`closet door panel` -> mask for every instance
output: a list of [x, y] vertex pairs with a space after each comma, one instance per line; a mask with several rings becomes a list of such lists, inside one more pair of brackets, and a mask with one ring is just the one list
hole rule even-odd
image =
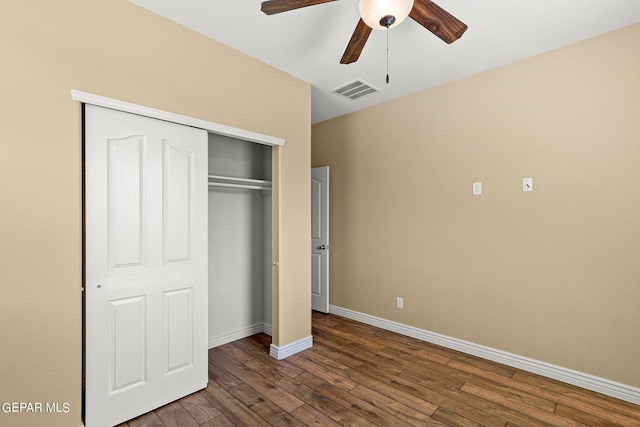
[[117, 139], [108, 139], [108, 146], [108, 228], [108, 247], [110, 268], [122, 268], [140, 266], [144, 264], [144, 245], [143, 241], [145, 188], [144, 187], [144, 149], [145, 137], [137, 135]]
[[84, 424], [88, 427], [119, 424], [207, 386], [207, 252], [207, 135], [205, 131], [108, 109], [86, 105], [85, 141], [85, 209], [86, 215], [85, 354], [86, 380]]
[[163, 144], [163, 174], [164, 188], [163, 201], [164, 205], [163, 226], [164, 243], [163, 243], [164, 263], [187, 262], [191, 259], [193, 209], [192, 190], [194, 177], [193, 172], [193, 153], [178, 146], [173, 142], [165, 140]]
[[109, 331], [109, 394], [117, 393], [144, 383], [147, 377], [146, 352], [147, 327], [146, 322], [146, 300], [144, 296], [109, 301], [108, 305]]
[[165, 292], [163, 296], [164, 312], [163, 311], [164, 319], [164, 375], [169, 374], [178, 370], [192, 366], [194, 361], [193, 360], [194, 343], [193, 338], [193, 295], [192, 288], [188, 288], [174, 291]]

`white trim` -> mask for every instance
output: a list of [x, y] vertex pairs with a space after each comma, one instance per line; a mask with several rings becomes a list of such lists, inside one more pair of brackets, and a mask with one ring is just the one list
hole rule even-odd
[[241, 339], [260, 333], [264, 333], [271, 336], [272, 334], [272, 326], [265, 323], [259, 323], [248, 327], [239, 329], [237, 330], [213, 337], [209, 337], [208, 344], [208, 348], [211, 349], [227, 343]]
[[278, 360], [281, 360], [292, 355], [307, 349], [311, 348], [313, 344], [313, 339], [311, 335], [307, 337], [283, 346], [279, 347], [271, 343], [270, 350], [270, 356]]
[[366, 314], [332, 305], [328, 308], [330, 313], [411, 337], [465, 353], [473, 355], [496, 362], [584, 388], [636, 404], [640, 404], [640, 388], [627, 385], [599, 377], [540, 361], [447, 336]]
[[284, 145], [285, 141], [284, 139], [232, 127], [194, 118], [131, 103], [71, 89], [72, 100], [84, 103], [144, 116], [202, 129], [212, 133], [271, 146], [279, 146]]
[[262, 332], [266, 334], [267, 335], [272, 336], [272, 326], [271, 324], [263, 323], [263, 328]]

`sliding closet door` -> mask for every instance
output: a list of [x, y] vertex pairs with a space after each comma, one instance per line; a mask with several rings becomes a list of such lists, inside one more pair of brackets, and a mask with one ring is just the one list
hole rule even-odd
[[85, 422], [86, 427], [114, 425], [132, 418], [207, 386], [207, 131], [87, 105], [85, 142], [86, 276], [85, 293], [86, 361]]

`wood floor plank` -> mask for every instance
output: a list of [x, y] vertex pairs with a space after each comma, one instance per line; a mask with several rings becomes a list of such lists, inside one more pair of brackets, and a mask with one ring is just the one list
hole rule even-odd
[[309, 350], [322, 355], [327, 358], [335, 360], [343, 355], [342, 352], [330, 347], [325, 346], [318, 342], [314, 335], [314, 345]]
[[250, 341], [257, 345], [261, 346], [265, 351], [267, 353], [269, 353], [270, 347], [272, 340], [271, 336], [268, 335], [264, 333], [259, 333], [257, 334], [249, 337], [245, 339]]
[[477, 422], [468, 419], [458, 414], [448, 410], [444, 408], [439, 408], [433, 415], [434, 419], [443, 423], [443, 425], [449, 426], [470, 427], [483, 427], [483, 425]]
[[225, 353], [233, 359], [239, 363], [243, 363], [249, 360], [253, 359], [251, 352], [240, 348], [240, 346], [234, 343], [229, 343], [216, 348]]
[[405, 336], [353, 321], [347, 319], [349, 328], [355, 330], [359, 334], [367, 336], [369, 340], [380, 343], [386, 348], [390, 349], [395, 348], [422, 358], [426, 358], [434, 362], [442, 364], [446, 364], [451, 359], [451, 350], [409, 337]]
[[508, 378], [512, 378], [518, 369], [487, 360], [481, 358], [473, 355], [465, 354], [458, 352], [452, 354], [451, 361], [447, 364], [450, 365], [454, 362], [464, 363], [465, 364], [471, 366]]
[[494, 391], [488, 390], [470, 383], [468, 383], [463, 386], [462, 390], [468, 393], [486, 400], [514, 410], [547, 424], [558, 427], [583, 427], [584, 425], [574, 420], [567, 419], [539, 408], [528, 405], [516, 399], [512, 399]]
[[576, 421], [588, 426], [598, 426], [619, 427], [623, 426], [623, 425], [604, 420], [592, 414], [588, 414], [580, 411], [579, 410], [562, 405], [558, 405], [555, 412], [556, 414], [565, 418], [569, 418]]
[[435, 352], [430, 351], [426, 351], [424, 344], [422, 346], [409, 344], [396, 341], [396, 340], [376, 336], [375, 338], [386, 345], [384, 352], [393, 352], [394, 350], [398, 350], [415, 357], [430, 361], [442, 365], [446, 365], [451, 359], [451, 358]]
[[329, 332], [336, 337], [339, 337], [350, 342], [360, 344], [370, 349], [379, 350], [383, 349], [386, 345], [379, 342], [372, 337], [368, 339], [368, 336], [357, 333], [357, 331], [349, 330], [348, 332], [340, 328], [327, 326], [319, 322], [316, 326], [316, 330], [323, 330]]
[[[478, 421], [483, 422], [477, 419], [477, 415], [481, 413], [496, 415], [501, 418], [508, 420], [527, 423], [531, 425], [540, 424], [530, 418], [521, 416], [507, 408], [497, 406], [492, 402], [482, 399], [478, 399], [472, 396], [465, 396], [457, 389], [461, 380], [465, 380], [469, 377], [462, 372], [459, 374], [452, 373], [450, 367], [432, 366], [432, 362], [425, 361], [421, 363], [411, 362], [402, 362], [401, 366], [406, 369], [400, 376], [400, 377], [416, 383], [455, 401], [463, 402], [477, 409], [478, 414], [474, 414], [472, 410], [466, 409], [467, 418]], [[430, 366], [431, 370], [441, 370], [452, 376], [441, 376], [435, 379], [433, 373], [423, 369], [421, 365]], [[451, 377], [456, 378], [453, 382]]]
[[258, 357], [269, 354], [269, 346], [264, 344], [262, 338], [261, 340], [260, 336], [265, 334], [258, 334], [253, 336], [247, 337], [243, 339], [234, 341], [229, 344], [240, 348], [244, 351]]
[[332, 326], [336, 326], [342, 323], [345, 318], [341, 318], [337, 319], [333, 316], [322, 313], [316, 311], [312, 311], [311, 315], [312, 315], [313, 326], [314, 325], [324, 324]]
[[121, 425], [120, 427], [159, 427], [182, 426], [219, 427], [304, 426], [351, 427], [421, 425], [437, 427], [450, 426], [528, 427], [557, 426], [611, 426], [640, 427], [640, 406], [486, 360], [337, 316], [313, 312], [312, 317], [313, 347], [283, 360], [276, 360], [269, 355], [271, 338], [262, 333], [209, 350], [209, 383], [207, 388]]
[[209, 354], [208, 373], [209, 379], [214, 381], [221, 385], [223, 388], [228, 389], [240, 385], [242, 382], [238, 377], [233, 375], [227, 370], [223, 368], [215, 361], [216, 357], [215, 355], [221, 350], [218, 349], [212, 349]]
[[370, 424], [384, 426], [409, 426], [409, 424], [399, 419], [355, 396], [339, 388], [320, 379], [309, 373], [303, 373], [297, 379], [302, 383], [319, 393], [361, 416], [363, 418], [367, 420]]
[[310, 405], [305, 404], [295, 410], [292, 414], [298, 419], [306, 426], [327, 427], [338, 427], [341, 425], [330, 418], [326, 415], [310, 406]]
[[253, 355], [260, 355], [269, 354], [269, 345], [271, 338], [265, 334], [256, 334], [256, 335], [248, 337], [244, 339], [234, 341], [230, 344], [241, 348], [245, 351]]
[[545, 378], [541, 376], [522, 371], [517, 371], [514, 376], [515, 380], [540, 387], [553, 392], [560, 394], [566, 398], [570, 398], [602, 408], [606, 411], [611, 411], [635, 419], [640, 419], [640, 407], [637, 405], [597, 393], [588, 391], [573, 385], [564, 383], [553, 379]]
[[[377, 372], [377, 375], [372, 375], [368, 369], [359, 362], [350, 360], [347, 358], [342, 358], [338, 360], [347, 365], [351, 366], [358, 371], [358, 367], [364, 370], [354, 380], [376, 391], [393, 398], [395, 395], [398, 400], [403, 399], [405, 404], [412, 406], [409, 400], [404, 400], [409, 396], [412, 398], [417, 398], [423, 402], [429, 402], [438, 406], [443, 407], [466, 418], [487, 426], [502, 427], [506, 423], [502, 419], [489, 413], [487, 413], [460, 400], [451, 398], [400, 376], [394, 376], [384, 372]], [[385, 385], [381, 387], [381, 383]]]
[[134, 419], [128, 421], [127, 423], [123, 424], [129, 427], [165, 427], [162, 421], [155, 412], [150, 412], [142, 415]]
[[[351, 390], [358, 385], [349, 379], [348, 370], [349, 368], [336, 362], [332, 359], [328, 359], [316, 353], [310, 352], [303, 354], [297, 354], [290, 357], [290, 362], [307, 372], [311, 373], [326, 382], [344, 390]], [[331, 366], [331, 370], [326, 368]]]
[[[224, 417], [235, 426], [246, 426], [267, 427], [268, 423], [227, 391], [214, 381], [210, 381], [206, 389], [200, 392], [213, 406], [219, 409]], [[211, 421], [218, 421], [218, 417]]]
[[288, 360], [277, 360], [270, 356], [268, 352], [254, 350], [262, 348], [249, 338], [242, 340], [238, 340], [232, 344], [242, 351], [249, 353], [251, 357], [243, 363], [244, 365], [268, 378], [265, 374], [267, 371], [271, 375], [278, 378], [283, 377], [293, 378], [304, 371], [293, 364]]
[[285, 390], [277, 386], [259, 374], [238, 362], [222, 351], [218, 351], [215, 363], [218, 364], [229, 371], [233, 371], [234, 376], [246, 383], [262, 394], [286, 411], [291, 412], [304, 403], [293, 395]]
[[305, 425], [292, 415], [255, 390], [247, 384], [242, 384], [228, 391], [229, 392], [267, 422], [270, 426], [293, 427], [301, 427]]
[[433, 405], [433, 411], [424, 410], [418, 411], [399, 402], [361, 385], [350, 391], [351, 394], [372, 405], [377, 407], [407, 423], [416, 426], [422, 426], [434, 420], [430, 417], [437, 408], [437, 406]]
[[[322, 409], [325, 414], [329, 409], [326, 404], [327, 402], [326, 398], [297, 380], [285, 374], [277, 368], [272, 367], [265, 369], [260, 365], [254, 364], [248, 362], [244, 365], [255, 370], [267, 379], [274, 383], [276, 386], [280, 387], [305, 402], [309, 409], [302, 409], [301, 413]], [[278, 361], [277, 365], [281, 365], [283, 361]], [[334, 418], [340, 420], [342, 416], [338, 416]], [[339, 412], [345, 412], [339, 407]], [[293, 412], [297, 413], [299, 408]], [[332, 411], [337, 408], [331, 408]]]
[[386, 348], [380, 351], [380, 357], [384, 359], [389, 363], [393, 363], [407, 371], [419, 373], [436, 381], [444, 383], [457, 388], [461, 387], [468, 379], [469, 375], [463, 372], [451, 368], [424, 358], [420, 358], [396, 348]]
[[220, 415], [220, 416], [208, 421], [201, 425], [201, 427], [238, 427], [238, 425], [234, 423], [225, 416], [224, 415]]
[[[356, 387], [358, 385], [347, 377], [318, 364], [309, 358], [299, 354], [295, 354], [289, 358], [290, 362], [307, 372], [312, 374], [324, 381], [336, 387], [346, 390], [350, 390]], [[331, 359], [327, 359], [334, 363], [336, 363]]]
[[354, 370], [348, 375], [355, 381], [371, 390], [375, 391], [384, 396], [393, 399], [402, 404], [424, 414], [431, 414], [437, 406], [421, 397], [416, 394], [403, 390], [395, 385], [392, 381], [382, 380], [376, 375], [380, 373], [375, 368], [371, 369], [365, 364], [346, 355], [336, 360], [349, 367]]
[[155, 412], [163, 423], [165, 427], [198, 427], [199, 425], [182, 405], [178, 402], [174, 402], [157, 409]]
[[298, 381], [294, 394], [313, 408], [326, 415], [341, 426], [366, 426], [371, 424], [368, 420], [360, 415], [325, 395], [299, 382]]
[[[458, 355], [464, 355], [462, 353], [434, 344], [423, 341], [418, 339], [393, 332], [377, 328], [375, 328], [371, 331], [371, 335], [377, 339], [383, 339], [407, 346], [407, 347], [421, 350], [444, 359], [450, 359]], [[387, 344], [390, 346], [395, 346], [392, 344]]]
[[[427, 422], [433, 422], [429, 417], [438, 407], [427, 402], [421, 402], [419, 406], [419, 410], [412, 408], [399, 402], [394, 398], [393, 399], [361, 385], [350, 390], [351, 394], [363, 400], [412, 425], [423, 425]], [[320, 370], [330, 370], [343, 377], [349, 378], [353, 375], [358, 375], [358, 372], [347, 366], [343, 365], [332, 359], [327, 358], [320, 354], [312, 352], [306, 352], [297, 356], [300, 358], [306, 358], [315, 362]]]
[[535, 394], [528, 393], [508, 387], [493, 382], [480, 380], [471, 380], [465, 384], [472, 384], [479, 387], [500, 394], [500, 395], [513, 401], [519, 402], [548, 412], [554, 412], [556, 407], [556, 403]]
[[593, 414], [613, 424], [617, 424], [629, 426], [640, 426], [640, 406], [636, 405], [636, 408], [630, 407], [625, 413], [621, 413], [615, 410], [608, 409], [596, 404], [592, 403], [597, 393], [592, 392], [582, 389], [579, 394], [591, 396], [585, 399], [557, 390], [553, 380], [546, 381], [540, 377], [541, 383], [532, 386], [531, 382], [524, 382], [517, 379], [509, 378], [462, 363], [453, 360], [449, 365], [465, 371], [473, 372], [475, 375], [494, 380], [505, 386], [539, 396], [554, 402], [560, 404], [573, 408], [585, 413]]
[[199, 393], [194, 393], [179, 400], [179, 402], [198, 424], [203, 424], [221, 415], [221, 412], [216, 408]]
[[437, 394], [439, 401], [437, 402], [441, 408], [446, 409], [459, 415], [471, 421], [474, 421], [484, 425], [489, 422], [501, 424], [507, 421], [514, 422], [519, 422], [531, 427], [542, 427], [544, 424], [526, 415], [513, 410], [490, 400], [479, 397], [469, 393], [464, 390], [444, 384], [418, 373], [405, 371], [401, 377], [421, 386], [430, 391]]
[[295, 378], [287, 374], [287, 372], [271, 366], [266, 366], [252, 361], [245, 363], [246, 367], [258, 373], [274, 384], [290, 393], [296, 395], [292, 392], [297, 389], [298, 383]]
[[313, 337], [319, 344], [342, 352], [343, 356], [347, 355], [353, 359], [368, 365], [373, 369], [389, 373], [394, 375], [398, 375], [404, 371], [404, 369], [394, 364], [390, 364], [379, 358], [375, 358], [376, 354], [360, 347], [357, 345], [352, 345], [339, 339], [330, 339], [330, 337], [321, 336]]
[[[292, 412], [297, 419], [313, 420], [313, 423], [320, 422], [320, 425], [343, 425], [347, 426], [356, 425], [367, 425], [367, 420], [354, 414], [337, 403], [327, 398], [323, 395], [301, 383], [300, 381], [282, 374], [276, 370], [261, 370], [260, 373], [275, 384], [305, 402], [306, 403]], [[329, 423], [322, 423], [327, 419], [332, 421]], [[247, 366], [251, 366], [248, 362]]]

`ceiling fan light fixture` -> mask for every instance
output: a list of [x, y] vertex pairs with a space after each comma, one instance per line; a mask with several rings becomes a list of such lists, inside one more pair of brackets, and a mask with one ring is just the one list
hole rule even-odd
[[392, 28], [404, 21], [411, 11], [413, 6], [414, 0], [360, 0], [359, 5], [360, 14], [364, 22], [373, 29], [383, 30], [388, 28]]

